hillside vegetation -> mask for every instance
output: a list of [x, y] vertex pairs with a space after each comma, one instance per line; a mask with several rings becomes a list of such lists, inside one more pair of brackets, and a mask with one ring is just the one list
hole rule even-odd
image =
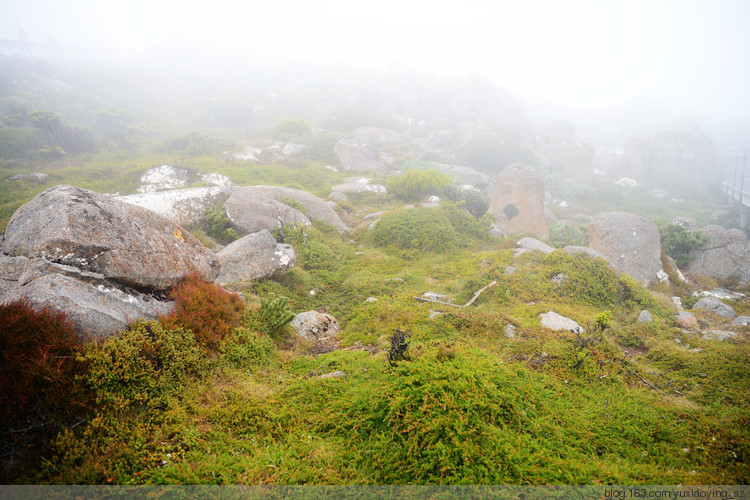
[[[247, 302], [188, 294], [174, 316], [155, 324], [140, 324], [101, 345], [89, 344], [78, 354], [77, 392], [89, 410], [62, 422], [41, 460], [33, 468], [14, 472], [13, 481], [65, 483], [337, 484], [428, 483], [703, 483], [743, 483], [748, 479], [750, 349], [746, 332], [731, 342], [708, 340], [674, 327], [668, 294], [689, 295], [689, 290], [661, 288], [651, 293], [624, 275], [617, 276], [603, 261], [557, 252], [548, 255], [532, 252], [514, 258], [514, 241], [487, 238], [483, 222], [447, 203], [440, 209], [416, 208], [400, 213], [395, 199], [352, 196], [348, 215], [354, 218], [376, 209], [392, 210], [371, 231], [355, 230], [351, 239], [321, 225], [296, 241], [291, 227], [284, 238], [297, 246], [298, 266], [274, 279], [237, 285]], [[282, 311], [325, 310], [340, 320], [344, 330], [335, 340], [313, 343], [293, 338], [288, 330], [262, 314], [261, 301], [286, 296]], [[586, 326], [586, 332], [553, 332], [539, 325], [539, 315], [552, 309]], [[444, 294], [455, 304], [465, 304], [477, 290], [495, 281], [469, 308], [416, 301], [426, 290]], [[264, 168], [294, 180], [299, 169], [278, 165]], [[652, 312], [655, 322], [641, 325], [634, 320], [643, 308]], [[392, 338], [399, 332], [405, 333], [399, 356]], [[732, 303], [740, 313], [750, 311], [747, 303]], [[265, 182], [263, 167], [256, 167], [257, 183]], [[551, 279], [561, 273], [568, 276], [563, 284]], [[343, 377], [320, 377], [342, 371]]]
[[[298, 265], [274, 278], [233, 284], [225, 290], [191, 277], [169, 293], [177, 303], [174, 313], [151, 322], [136, 321], [122, 335], [87, 344], [70, 334], [64, 318], [20, 304], [0, 307], [3, 328], [0, 404], [3, 413], [0, 481], [5, 483], [86, 484], [747, 484], [750, 479], [750, 332], [706, 311], [693, 311], [703, 329], [735, 330], [733, 339], [721, 342], [675, 326], [673, 295], [690, 305], [695, 291], [733, 285], [695, 276], [689, 284], [675, 280], [647, 289], [598, 259], [556, 251], [515, 254], [517, 237], [491, 238], [485, 199], [444, 191], [439, 207], [403, 207], [407, 203], [420, 204], [448, 183], [444, 177], [412, 172], [409, 187], [391, 194], [355, 193], [334, 208], [353, 231], [344, 235], [321, 222], [308, 229], [286, 226], [274, 236], [295, 247]], [[254, 161], [225, 156], [246, 147], [233, 138], [241, 132], [190, 133], [150, 130], [146, 121], [104, 142], [53, 158], [40, 153], [0, 161], [0, 231], [18, 207], [49, 186], [66, 183], [105, 193], [133, 194], [147, 168], [167, 164], [228, 176], [236, 185], [276, 185], [300, 188], [322, 197], [352, 174], [325, 167], [338, 128], [315, 136], [302, 120], [267, 125], [248, 141], [257, 144], [276, 134], [309, 144], [308, 157]], [[616, 196], [606, 189], [575, 192], [554, 188], [581, 213], [580, 221], [551, 224], [550, 242], [557, 247], [585, 243], [585, 217], [605, 208], [670, 216], [672, 211], [710, 222], [717, 199], [706, 195], [655, 209], [657, 202], [641, 193]], [[288, 324], [294, 314], [310, 310], [326, 311], [343, 326], [336, 337], [315, 342], [297, 338]], [[553, 310], [582, 325], [582, 331], [554, 331], [540, 325], [540, 315]], [[340, 112], [318, 122], [355, 123], [363, 117]], [[747, 297], [727, 302], [741, 315], [750, 315]], [[446, 296], [442, 303], [417, 300], [427, 291]], [[28, 125], [29, 142], [41, 147], [42, 137]], [[635, 321], [644, 308], [654, 318], [650, 324]], [[371, 182], [393, 186], [393, 178], [381, 174]], [[366, 214], [384, 212], [372, 229]], [[45, 173], [45, 177], [6, 178], [32, 172]], [[99, 116], [106, 121], [122, 115], [113, 111]], [[234, 237], [219, 227], [221, 239]]]

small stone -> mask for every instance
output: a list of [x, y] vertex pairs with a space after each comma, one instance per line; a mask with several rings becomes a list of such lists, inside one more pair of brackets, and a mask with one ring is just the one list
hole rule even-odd
[[511, 324], [507, 324], [505, 327], [505, 332], [504, 334], [506, 338], [514, 338], [516, 335], [517, 330], [515, 326]]
[[651, 316], [649, 312], [646, 310], [642, 310], [637, 319], [638, 324], [639, 323], [649, 323], [653, 321]]
[[519, 248], [529, 250], [536, 250], [540, 251], [545, 254], [551, 253], [556, 249], [539, 240], [534, 238], [529, 237], [525, 237], [520, 239], [517, 244]]
[[515, 273], [516, 272], [516, 268], [512, 266], [507, 266], [504, 271], [504, 275], [511, 275]]
[[735, 326], [750, 326], [750, 316], [737, 316], [731, 323]]
[[290, 325], [294, 328], [297, 335], [306, 339], [317, 340], [334, 336], [341, 331], [341, 327], [337, 320], [332, 316], [326, 313], [321, 313], [313, 310], [304, 312], [299, 314], [291, 321]]
[[447, 296], [442, 294], [440, 294], [433, 292], [425, 292], [422, 296], [427, 299], [434, 302], [449, 302], [449, 300]]
[[365, 302], [371, 303], [378, 302], [378, 299], [375, 297], [371, 297], [373, 296], [366, 298]]
[[552, 311], [540, 315], [542, 325], [553, 330], [563, 330], [584, 332], [585, 330], [573, 320]]
[[677, 312], [675, 316], [676, 322], [679, 327], [686, 328], [697, 328], [698, 324], [696, 318], [690, 313], [682, 310]]
[[386, 213], [383, 211], [378, 211], [380, 212], [376, 212], [365, 215], [363, 218], [364, 221], [372, 220], [373, 219], [378, 218], [384, 214]]

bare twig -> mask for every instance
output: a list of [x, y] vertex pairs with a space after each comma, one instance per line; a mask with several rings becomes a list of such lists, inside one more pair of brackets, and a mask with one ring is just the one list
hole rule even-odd
[[482, 288], [475, 293], [471, 300], [464, 305], [455, 304], [443, 301], [435, 300], [426, 297], [414, 296], [413, 298], [417, 300], [433, 303], [441, 304], [459, 308], [464, 308], [469, 306], [478, 298], [480, 294], [488, 288], [496, 284], [496, 281], [492, 281], [492, 282]]
[[642, 377], [639, 375], [629, 370], [626, 372], [628, 373], [635, 376], [652, 389], [656, 391], [659, 391], [659, 389], [651, 384]]
[[435, 300], [428, 298], [424, 297], [414, 296], [413, 298], [418, 300], [432, 303], [436, 303], [460, 308], [463, 308], [464, 306], [447, 302]]
[[497, 283], [496, 281], [492, 281], [492, 282], [482, 288], [476, 292], [475, 291], [474, 295], [470, 301], [466, 303], [463, 307], [467, 307], [471, 305], [479, 296], [483, 291]]

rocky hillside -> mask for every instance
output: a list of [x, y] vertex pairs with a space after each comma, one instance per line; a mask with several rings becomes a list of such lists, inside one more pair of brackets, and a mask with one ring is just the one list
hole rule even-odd
[[[750, 243], [719, 195], [705, 190], [711, 148], [695, 134], [676, 132], [625, 146], [626, 154], [609, 156], [567, 127], [530, 124], [516, 100], [485, 82], [466, 80], [446, 86], [416, 81], [406, 97], [391, 92], [347, 112], [345, 95], [327, 94], [315, 119], [282, 119], [249, 132], [148, 136], [146, 126], [133, 127], [135, 145], [52, 157], [36, 150], [2, 160], [2, 238], [0, 242], [0, 348], [1, 479], [11, 483], [183, 484], [746, 484], [750, 478], [750, 325]], [[687, 142], [704, 153], [684, 156]], [[30, 123], [14, 127], [36, 136]]]

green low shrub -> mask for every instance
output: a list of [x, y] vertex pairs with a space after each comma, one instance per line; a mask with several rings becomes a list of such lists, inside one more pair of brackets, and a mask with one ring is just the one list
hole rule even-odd
[[246, 327], [241, 327], [232, 331], [230, 335], [221, 342], [219, 349], [222, 356], [230, 366], [241, 369], [247, 369], [255, 367], [268, 365], [273, 355], [273, 343], [270, 336], [259, 335], [258, 332]]
[[489, 206], [490, 201], [483, 191], [476, 189], [466, 189], [452, 184], [444, 186], [442, 193], [444, 197], [454, 202], [459, 203], [471, 214], [475, 217], [478, 218], [485, 214]]
[[557, 248], [562, 248], [569, 245], [580, 246], [588, 246], [588, 241], [586, 228], [565, 222], [559, 221], [549, 225], [549, 241], [551, 245]]
[[469, 246], [488, 239], [488, 225], [485, 220], [479, 221], [454, 205], [437, 209], [420, 207], [405, 210], [383, 216], [373, 229], [368, 232], [367, 239], [377, 246], [392, 247], [404, 250], [412, 250], [432, 252], [444, 252], [458, 248]]
[[698, 232], [692, 231], [678, 224], [668, 224], [659, 228], [661, 243], [662, 247], [670, 257], [674, 258], [679, 268], [683, 268], [689, 264], [695, 257], [690, 252], [701, 248], [709, 241], [709, 237]]
[[295, 251], [297, 258], [297, 264], [306, 270], [325, 269], [331, 269], [335, 267], [337, 263], [337, 259], [334, 253], [330, 248], [330, 237], [325, 236], [317, 227], [297, 226], [290, 224], [285, 224], [281, 230], [277, 229], [274, 235], [278, 241], [288, 244], [291, 244]]
[[291, 312], [289, 305], [289, 299], [286, 297], [277, 297], [273, 295], [271, 297], [261, 298], [261, 304], [259, 309], [248, 314], [245, 320], [246, 326], [274, 338], [282, 337], [286, 330], [286, 326], [295, 318], [295, 314]]
[[114, 408], [123, 409], [153, 406], [161, 397], [168, 396], [178, 391], [190, 380], [201, 376], [208, 365], [207, 357], [191, 331], [184, 328], [171, 328], [154, 321], [136, 323], [117, 337], [111, 337], [100, 346], [89, 344], [82, 359], [89, 369], [84, 378], [86, 385], [94, 392], [98, 404]]
[[239, 234], [230, 226], [228, 217], [225, 211], [219, 207], [209, 207], [204, 210], [204, 230], [206, 234], [218, 242], [225, 245], [240, 238]]
[[537, 413], [542, 394], [521, 370], [489, 364], [487, 358], [468, 356], [466, 350], [454, 349], [449, 353], [436, 352], [441, 361], [428, 355], [390, 368], [394, 375], [356, 391], [352, 391], [330, 402], [331, 420], [337, 422], [335, 431], [323, 424], [323, 431], [343, 432], [349, 435], [349, 446], [369, 470], [374, 472], [376, 482], [386, 484], [421, 484], [428, 483], [451, 484], [473, 484], [502, 483], [519, 477], [521, 472], [514, 460], [514, 440], [503, 436], [515, 432], [522, 414], [529, 419]]
[[389, 193], [404, 201], [420, 201], [427, 196], [441, 194], [445, 186], [453, 184], [453, 180], [448, 176], [433, 169], [422, 170], [412, 169], [398, 175], [390, 177], [386, 180], [386, 186]]
[[[546, 276], [546, 280], [540, 283], [538, 279], [529, 281], [546, 287], [547, 293], [552, 290], [560, 298], [566, 297], [587, 302], [593, 305], [603, 307], [621, 306], [627, 309], [639, 309], [659, 310], [652, 295], [629, 275], [616, 273], [604, 260], [581, 254], [571, 255], [561, 251], [556, 251], [544, 257], [540, 262], [541, 266], [536, 267], [535, 274], [541, 272]], [[559, 286], [551, 288], [548, 284], [550, 279], [560, 274], [565, 275], [565, 279]]]

